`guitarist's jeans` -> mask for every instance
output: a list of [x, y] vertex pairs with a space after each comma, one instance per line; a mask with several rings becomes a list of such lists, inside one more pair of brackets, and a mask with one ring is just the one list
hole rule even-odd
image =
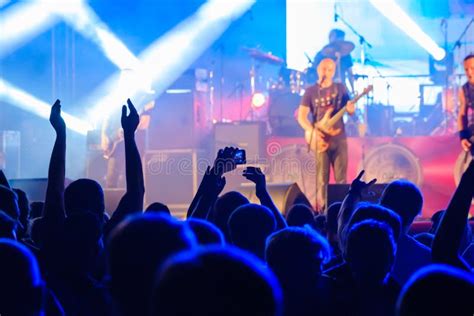
[[318, 208], [323, 209], [327, 206], [327, 191], [330, 175], [330, 166], [332, 166], [334, 173], [334, 177], [337, 184], [345, 184], [347, 180], [346, 180], [348, 157], [348, 152], [347, 137], [341, 137], [339, 138], [333, 138], [327, 151], [325, 152], [316, 154], [316, 183], [318, 195]]
[[125, 163], [123, 158], [118, 158], [113, 156], [108, 159], [107, 162], [106, 186], [106, 188], [122, 188], [125, 186], [124, 181], [124, 165]]

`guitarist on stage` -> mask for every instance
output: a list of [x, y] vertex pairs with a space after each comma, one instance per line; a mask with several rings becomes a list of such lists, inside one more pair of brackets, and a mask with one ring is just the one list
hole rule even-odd
[[[319, 79], [317, 83], [306, 90], [298, 110], [298, 122], [307, 134], [316, 135], [315, 139], [309, 141], [310, 144], [317, 142], [315, 147], [322, 148], [320, 146], [324, 145], [329, 146], [324, 150], [316, 150], [316, 178], [317, 196], [316, 200], [318, 209], [324, 209], [327, 205], [327, 187], [329, 180], [330, 165], [333, 166], [336, 183], [341, 184], [346, 183], [346, 178], [348, 158], [348, 154], [347, 141], [342, 118], [337, 121], [334, 126], [327, 130], [323, 131], [314, 126], [320, 120], [325, 117], [326, 111], [333, 115], [345, 106], [348, 113], [351, 115], [355, 112], [355, 105], [350, 100], [347, 89], [342, 83], [334, 83], [333, 80], [335, 74], [336, 64], [331, 58], [325, 58], [320, 63], [317, 68], [318, 75]], [[311, 113], [312, 122], [308, 117]]]

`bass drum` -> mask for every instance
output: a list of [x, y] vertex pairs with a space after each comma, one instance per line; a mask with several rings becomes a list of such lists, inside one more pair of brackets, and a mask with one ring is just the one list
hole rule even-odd
[[389, 183], [395, 180], [402, 179], [408, 180], [414, 183], [420, 188], [423, 183], [423, 175], [421, 166], [417, 157], [407, 148], [401, 145], [395, 144], [386, 144], [375, 147], [368, 152], [365, 159], [363, 159], [359, 165], [359, 170], [365, 170], [365, 179], [368, 180], [375, 178], [377, 179], [377, 183]]

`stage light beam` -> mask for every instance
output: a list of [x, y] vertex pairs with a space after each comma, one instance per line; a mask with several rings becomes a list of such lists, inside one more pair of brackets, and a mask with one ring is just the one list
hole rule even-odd
[[[243, 14], [254, 4], [256, 0], [236, 0], [232, 1], [222, 0], [209, 0], [204, 4], [191, 16], [181, 22], [174, 28], [151, 44], [146, 50], [139, 55], [140, 67], [133, 69], [136, 73], [133, 80], [141, 81], [150, 79], [157, 96], [167, 89], [183, 72], [187, 70], [200, 55], [222, 35], [232, 22]], [[110, 112], [110, 108], [122, 104], [129, 96], [132, 100], [139, 99], [140, 90], [134, 89], [134, 96], [116, 88], [121, 76], [115, 74], [98, 89], [85, 104], [94, 104], [90, 113], [91, 119], [97, 123], [100, 118]], [[134, 81], [131, 86], [142, 86]]]
[[[51, 105], [40, 100], [0, 78], [0, 100], [4, 101], [34, 114], [45, 119], [49, 119], [51, 109]], [[88, 131], [92, 129], [91, 125], [85, 121], [79, 119], [63, 111], [62, 116], [68, 128], [82, 135], [86, 135]]]
[[64, 2], [64, 0], [49, 0], [52, 9], [57, 14], [61, 16], [64, 21], [77, 31], [97, 45], [98, 48], [102, 50], [104, 56], [108, 59], [120, 69], [133, 69], [138, 67], [139, 61], [137, 58], [127, 47], [107, 26], [87, 4], [82, 0], [69, 0], [69, 2]]
[[424, 32], [394, 0], [370, 0], [370, 2], [376, 9], [396, 26], [411, 38], [437, 60], [442, 60], [446, 55], [445, 50], [438, 45], [433, 39]]
[[16, 48], [27, 42], [42, 32], [56, 24], [59, 20], [58, 16], [52, 13], [50, 5], [40, 2], [35, 2], [30, 1], [26, 2], [21, 2], [10, 7], [0, 13], [0, 57], [5, 56]]

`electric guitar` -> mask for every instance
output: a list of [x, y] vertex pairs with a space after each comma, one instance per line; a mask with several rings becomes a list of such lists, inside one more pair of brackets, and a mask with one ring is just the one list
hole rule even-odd
[[114, 156], [118, 146], [125, 141], [124, 140], [123, 138], [119, 138], [114, 141], [113, 142], [111, 146], [109, 146], [109, 148], [103, 151], [103, 158], [107, 160]]
[[[330, 144], [330, 138], [338, 135], [342, 132], [340, 128], [338, 129], [334, 129], [334, 125], [343, 117], [347, 110], [347, 106], [342, 107], [335, 115], [331, 117], [333, 109], [329, 109], [320, 120], [316, 122], [313, 129], [305, 132], [305, 138], [306, 142], [310, 145], [310, 149], [319, 153], [327, 152]], [[363, 92], [348, 102], [356, 103], [363, 97], [373, 90], [373, 86], [370, 85], [364, 89]]]

